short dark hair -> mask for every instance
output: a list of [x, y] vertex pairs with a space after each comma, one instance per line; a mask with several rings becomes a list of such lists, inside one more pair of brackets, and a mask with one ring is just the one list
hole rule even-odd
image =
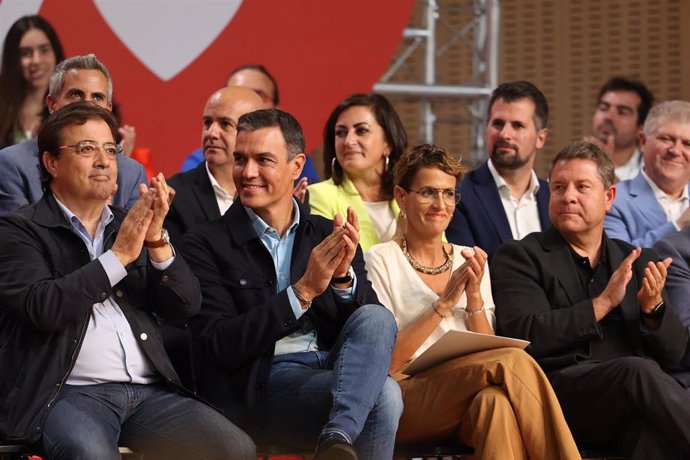
[[406, 189], [409, 189], [417, 174], [422, 168], [436, 168], [448, 174], [453, 176], [459, 181], [463, 178], [464, 171], [459, 160], [442, 147], [432, 144], [423, 144], [412, 147], [410, 151], [401, 157], [396, 164], [394, 170], [394, 184]]
[[271, 82], [273, 86], [273, 91], [272, 98], [274, 107], [279, 105], [279, 91], [277, 82], [273, 76], [263, 65], [257, 64], [244, 64], [234, 69], [230, 75], [228, 79], [237, 73], [243, 70], [254, 70], [259, 72], [266, 76]]
[[596, 165], [598, 175], [606, 190], [615, 183], [615, 172], [613, 164], [609, 157], [598, 145], [585, 141], [577, 141], [569, 144], [556, 154], [550, 165], [548, 175], [550, 180], [554, 167], [561, 161], [567, 161], [577, 159], [581, 159], [593, 161]]
[[323, 155], [326, 178], [332, 178], [336, 185], [340, 185], [343, 180], [343, 169], [336, 161], [334, 166], [332, 162], [336, 157], [335, 146], [335, 127], [340, 114], [351, 107], [360, 106], [369, 107], [372, 111], [378, 124], [382, 127], [387, 143], [390, 149], [389, 160], [389, 167], [383, 171], [381, 178], [381, 191], [384, 197], [392, 199], [394, 186], [393, 171], [396, 162], [403, 155], [407, 148], [407, 135], [401, 120], [392, 105], [384, 96], [373, 93], [365, 94], [359, 93], [350, 96], [344, 100], [332, 111], [325, 125], [323, 134], [324, 144], [324, 150]]
[[239, 118], [237, 126], [237, 133], [244, 132], [252, 132], [264, 128], [279, 127], [284, 139], [288, 153], [288, 160], [294, 159], [296, 155], [305, 151], [305, 142], [302, 129], [295, 117], [288, 113], [279, 109], [272, 108], [258, 110], [244, 114]]
[[488, 106], [487, 113], [487, 120], [490, 120], [492, 108], [496, 100], [501, 99], [508, 103], [524, 99], [528, 99], [534, 103], [535, 109], [533, 118], [536, 129], [540, 130], [547, 127], [549, 115], [549, 107], [546, 99], [543, 93], [533, 84], [527, 81], [514, 81], [500, 84], [492, 93]]
[[640, 103], [637, 108], [638, 116], [638, 120], [637, 125], [640, 126], [644, 123], [651, 108], [654, 102], [654, 97], [652, 92], [641, 81], [618, 76], [616, 76], [607, 81], [600, 89], [597, 99], [597, 105], [605, 93], [612, 91], [624, 91], [636, 93], [640, 99]]
[[91, 120], [100, 120], [105, 121], [108, 125], [114, 140], [118, 132], [118, 126], [115, 118], [110, 111], [89, 102], [76, 102], [67, 105], [50, 114], [41, 127], [38, 136], [39, 165], [41, 184], [44, 192], [47, 190], [52, 178], [45, 166], [42, 159], [42, 154], [46, 152], [55, 157], [59, 157], [62, 143], [62, 132], [66, 127], [76, 125], [82, 125]]

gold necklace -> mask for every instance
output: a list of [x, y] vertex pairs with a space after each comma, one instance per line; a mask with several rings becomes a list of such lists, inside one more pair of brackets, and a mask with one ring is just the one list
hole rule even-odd
[[453, 256], [446, 251], [445, 246], [441, 246], [446, 260], [442, 265], [435, 267], [426, 267], [415, 260], [408, 251], [406, 239], [404, 235], [402, 238], [402, 251], [410, 264], [417, 271], [429, 275], [437, 275], [446, 272], [451, 268], [453, 261]]

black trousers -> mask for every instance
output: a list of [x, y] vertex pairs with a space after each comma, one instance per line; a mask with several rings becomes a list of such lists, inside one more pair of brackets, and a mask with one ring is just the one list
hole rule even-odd
[[663, 371], [655, 361], [639, 357], [625, 357], [603, 362], [583, 363], [549, 373], [549, 377], [560, 402], [566, 419], [577, 442], [581, 445], [607, 446], [632, 459], [690, 459], [690, 393], [675, 380]]

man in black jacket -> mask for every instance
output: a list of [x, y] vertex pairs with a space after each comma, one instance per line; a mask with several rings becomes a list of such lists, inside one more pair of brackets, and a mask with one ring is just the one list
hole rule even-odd
[[300, 125], [291, 115], [276, 109], [248, 112], [239, 119], [233, 176], [239, 197], [222, 218], [191, 229], [184, 238], [183, 252], [200, 281], [203, 295], [202, 312], [191, 321], [201, 348], [200, 394], [221, 407], [253, 435], [305, 447], [318, 442], [316, 458], [368, 459], [375, 460], [391, 458], [402, 404], [398, 385], [387, 375], [396, 334], [395, 318], [379, 302], [367, 278], [359, 244], [358, 222], [354, 211], [332, 221], [313, 215], [293, 198], [294, 182], [304, 167], [304, 139]]
[[235, 146], [237, 121], [242, 114], [262, 108], [262, 100], [253, 90], [243, 87], [226, 87], [214, 92], [205, 105], [202, 118], [202, 145], [204, 161], [192, 170], [175, 174], [167, 183], [176, 190], [176, 197], [165, 220], [165, 226], [173, 243], [179, 243], [181, 236], [193, 226], [210, 221], [223, 215], [231, 205], [235, 197], [235, 188], [232, 177], [233, 165], [233, 154]]
[[116, 186], [118, 148], [114, 141], [117, 126], [111, 113], [90, 103], [78, 102], [52, 113], [39, 133], [38, 144], [42, 153], [41, 176], [47, 193], [36, 203], [0, 219], [0, 435], [4, 441], [40, 442], [49, 459], [119, 459], [118, 446], [120, 442], [150, 458], [182, 459], [255, 458], [253, 441], [216, 411], [193, 398], [181, 385], [164, 350], [153, 313], [170, 318], [185, 318], [197, 312], [201, 301], [198, 283], [179, 253], [175, 254], [162, 227], [172, 196], [161, 173], [151, 181], [151, 188], [141, 185], [141, 197], [128, 213], [106, 205]]
[[689, 337], [669, 304], [664, 289], [670, 258], [659, 262], [652, 250], [636, 248], [622, 241], [608, 238], [603, 226], [605, 214], [611, 207], [615, 194], [613, 165], [604, 152], [594, 144], [581, 142], [566, 146], [553, 160], [549, 183], [550, 191], [549, 216], [554, 227], [505, 244], [496, 252], [491, 273], [499, 333], [532, 341], [528, 349], [549, 376], [576, 441], [613, 447], [634, 459], [658, 459], [687, 458], [690, 453], [690, 394], [662, 369], [676, 364], [683, 355]]

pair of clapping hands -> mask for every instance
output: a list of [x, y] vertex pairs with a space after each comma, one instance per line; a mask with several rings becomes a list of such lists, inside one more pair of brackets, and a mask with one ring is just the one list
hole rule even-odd
[[[174, 188], [168, 186], [162, 173], [158, 173], [155, 177], [151, 179], [149, 188], [144, 183], [139, 186], [140, 197], [128, 213], [121, 225], [115, 241], [112, 247], [112, 251], [125, 266], [137, 259], [141, 251], [145, 241], [157, 241], [161, 238], [164, 221], [175, 194]], [[154, 262], [161, 262], [172, 257], [172, 250], [169, 245], [149, 249], [149, 255]]]
[[[604, 291], [593, 300], [595, 316], [598, 321], [621, 304], [626, 291], [626, 287], [632, 277], [632, 266], [634, 262], [641, 254], [641, 248], [635, 248], [621, 263], [612, 275]], [[637, 296], [641, 311], [646, 314], [650, 314], [663, 304], [661, 294], [665, 284], [668, 268], [673, 260], [669, 257], [662, 261], [648, 262], [643, 274], [642, 285], [638, 291]]]
[[441, 315], [446, 316], [458, 303], [464, 291], [467, 297], [467, 307], [468, 311], [473, 311], [480, 310], [483, 305], [483, 301], [480, 289], [486, 263], [488, 257], [485, 251], [476, 246], [474, 248], [461, 250], [461, 254], [465, 260], [461, 266], [454, 270], [449, 281], [436, 304], [436, 308]]
[[[333, 220], [333, 231], [312, 250], [304, 275], [293, 285], [303, 297], [310, 301], [324, 292], [335, 278], [345, 277], [348, 273], [359, 243], [359, 222], [357, 214], [352, 208], [348, 208], [346, 220], [340, 214], [336, 214]], [[345, 288], [351, 285], [351, 281], [342, 286], [335, 286]]]

